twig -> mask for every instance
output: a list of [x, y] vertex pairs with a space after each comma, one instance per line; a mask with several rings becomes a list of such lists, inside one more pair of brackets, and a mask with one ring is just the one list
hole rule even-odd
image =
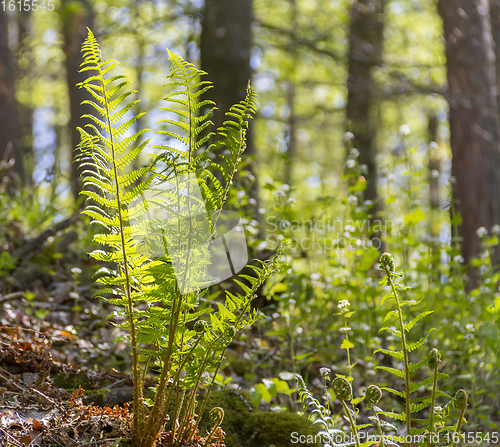
[[3, 296], [0, 297], [0, 304], [7, 303], [5, 302], [13, 301], [19, 298], [23, 297], [24, 292], [20, 291], [18, 292], [16, 292]]
[[[27, 386], [26, 387], [26, 388], [35, 394], [39, 396], [54, 407], [61, 409], [61, 405], [41, 392], [35, 388]], [[1, 370], [8, 375], [6, 377], [1, 374], [0, 373], [0, 378], [10, 383], [18, 389], [24, 391], [25, 391], [25, 389], [10, 378], [11, 374], [3, 368], [1, 366], [0, 369]]]
[[79, 218], [79, 214], [75, 214], [70, 217], [56, 224], [52, 227], [44, 231], [40, 234], [34, 238], [29, 240], [22, 246], [18, 248], [14, 252], [14, 257], [19, 258], [23, 258], [28, 255], [38, 250], [45, 242], [48, 238], [63, 230], [77, 222]]
[[21, 447], [25, 447], [24, 445], [19, 442], [16, 438], [11, 435], [6, 431], [0, 427], [0, 431], [4, 433], [7, 437], [11, 438], [13, 442], [17, 445]]

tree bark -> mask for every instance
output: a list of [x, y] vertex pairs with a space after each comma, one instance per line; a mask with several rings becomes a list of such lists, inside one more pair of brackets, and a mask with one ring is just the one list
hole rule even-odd
[[[437, 152], [437, 148], [433, 146], [437, 143], [438, 123], [439, 125], [438, 119], [434, 113], [429, 117], [428, 124], [428, 158], [429, 180], [429, 204], [432, 211], [441, 209], [441, 203], [439, 183], [439, 174], [441, 170], [441, 161]], [[431, 234], [437, 238], [438, 234], [431, 230]]]
[[[93, 13], [91, 5], [85, 0], [78, 0], [74, 1], [66, 0], [62, 0], [61, 7], [61, 13], [64, 42], [63, 48], [66, 58], [65, 62], [67, 73], [66, 77], [68, 86], [70, 111], [69, 128], [71, 136], [71, 145], [74, 150], [80, 142], [80, 135], [76, 127], [82, 127], [91, 121], [80, 117], [84, 114], [90, 114], [94, 112], [91, 106], [87, 105], [80, 105], [83, 100], [92, 100], [92, 98], [85, 89], [79, 89], [76, 85], [84, 80], [87, 74], [78, 72], [82, 61], [81, 52], [81, 47], [83, 42], [87, 36], [87, 27], [93, 30]], [[77, 162], [73, 161], [71, 168], [71, 189], [75, 201], [77, 201], [82, 187], [81, 178], [82, 171]]]
[[[214, 88], [207, 92], [206, 97], [216, 102], [217, 108], [213, 115], [212, 120], [217, 128], [221, 126], [225, 120], [225, 114], [231, 106], [237, 103], [245, 98], [247, 85], [252, 76], [250, 61], [251, 56], [253, 9], [252, 0], [206, 0], [203, 16], [200, 47], [201, 57], [201, 69], [208, 73], [208, 77], [214, 84]], [[254, 217], [258, 217], [258, 192], [255, 168], [255, 148], [253, 142], [252, 127], [251, 122], [247, 135], [247, 146], [245, 154], [245, 159], [250, 156], [249, 163], [242, 168], [250, 174], [251, 187], [249, 192], [250, 198], [255, 200], [251, 212]]]
[[447, 62], [447, 73], [449, 88], [450, 140], [452, 152], [452, 174], [456, 182], [454, 199], [456, 211], [460, 213], [463, 222], [458, 228], [458, 234], [462, 239], [462, 256], [467, 263], [479, 252], [480, 242], [476, 232], [481, 226], [489, 230], [494, 224], [500, 224], [500, 170], [499, 121], [496, 94], [495, 56], [490, 21], [488, 0], [439, 0], [438, 9], [443, 20]]
[[496, 71], [496, 91], [497, 105], [499, 116], [500, 114], [500, 0], [490, 0], [490, 15], [491, 27], [495, 51]]
[[[32, 185], [33, 181], [32, 177], [34, 165], [33, 142], [33, 109], [30, 103], [26, 104], [18, 101], [17, 105], [19, 124], [20, 137], [19, 141], [21, 154], [23, 160], [24, 176], [24, 183], [27, 185]], [[29, 77], [29, 68], [33, 60], [32, 52], [30, 47], [29, 36], [31, 25], [31, 11], [23, 11], [17, 12], [18, 35], [17, 52], [16, 50], [17, 62], [16, 78]], [[27, 64], [26, 58], [29, 62]]]
[[214, 114], [213, 121], [217, 127], [221, 126], [224, 120], [224, 114], [231, 106], [245, 98], [247, 85], [252, 75], [250, 63], [252, 36], [251, 32], [252, 16], [252, 0], [206, 0], [203, 17], [200, 48], [201, 52], [201, 68], [208, 73], [208, 77], [214, 82], [214, 87], [208, 94], [212, 100], [216, 102], [218, 109]]
[[372, 69], [381, 62], [383, 45], [384, 18], [385, 0], [353, 0], [351, 12], [351, 20], [348, 39], [349, 43], [348, 62], [348, 96], [346, 112], [347, 129], [355, 135], [354, 145], [360, 152], [359, 162], [366, 166], [366, 174], [367, 186], [364, 194], [364, 198], [373, 202], [372, 214], [375, 218], [380, 208], [377, 191], [377, 178], [376, 155], [377, 151], [375, 137], [377, 129], [376, 110], [374, 106], [374, 99], [377, 87], [371, 73]]
[[6, 163], [0, 169], [0, 174], [7, 184], [7, 189], [11, 194], [15, 189], [15, 176], [23, 182], [25, 178], [23, 166], [22, 154], [20, 150], [19, 137], [20, 136], [18, 114], [15, 100], [14, 81], [14, 69], [11, 52], [9, 47], [8, 28], [8, 13], [0, 7], [0, 162]]

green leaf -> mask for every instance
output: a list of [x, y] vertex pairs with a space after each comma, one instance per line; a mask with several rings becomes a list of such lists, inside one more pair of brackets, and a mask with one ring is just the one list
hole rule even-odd
[[354, 347], [354, 344], [349, 341], [350, 340], [344, 339], [341, 345], [341, 348], [344, 349], [350, 349]]

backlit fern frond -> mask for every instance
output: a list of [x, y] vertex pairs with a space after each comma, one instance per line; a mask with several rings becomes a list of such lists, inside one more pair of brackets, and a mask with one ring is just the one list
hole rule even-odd
[[[132, 109], [138, 100], [128, 101], [128, 97], [136, 91], [125, 88], [130, 83], [124, 75], [111, 76], [110, 72], [119, 64], [115, 61], [103, 61], [99, 45], [90, 29], [82, 48], [83, 60], [80, 71], [88, 73], [87, 78], [77, 86], [86, 90], [92, 96], [92, 100], [83, 101], [94, 109], [94, 113], [83, 116], [92, 121], [83, 128], [78, 129], [81, 135], [80, 156], [81, 165], [85, 167], [83, 180], [85, 188], [82, 194], [87, 196], [87, 207], [84, 213], [90, 216], [93, 224], [98, 224], [106, 228], [107, 233], [95, 235], [94, 241], [104, 246], [106, 250], [96, 250], [89, 254], [96, 260], [106, 262], [114, 262], [118, 269], [102, 268], [98, 271], [101, 282], [107, 286], [104, 291], [113, 294], [109, 301], [124, 307], [123, 314], [127, 319], [125, 325], [130, 331], [134, 369], [134, 384], [142, 389], [138, 358], [137, 334], [135, 328], [135, 310], [134, 301], [139, 297], [138, 290], [149, 281], [146, 273], [148, 260], [137, 252], [129, 222], [143, 212], [142, 194], [147, 190], [153, 177], [138, 183], [139, 179], [148, 173], [148, 169], [144, 169], [131, 173], [131, 166], [150, 140], [145, 141], [135, 148], [134, 143], [147, 129], [130, 134], [135, 122], [144, 114], [133, 114]], [[142, 392], [134, 393], [134, 407], [138, 409], [134, 414], [134, 433], [138, 433], [142, 404]]]
[[[229, 191], [234, 179], [243, 154], [246, 148], [246, 138], [249, 122], [255, 115], [257, 108], [257, 96], [253, 87], [248, 83], [245, 99], [231, 107], [226, 114], [227, 119], [217, 131], [216, 142], [194, 160], [197, 165], [210, 154], [215, 155], [210, 157], [211, 161], [199, 176], [208, 182], [205, 191], [209, 208], [213, 210], [222, 209], [228, 198]], [[213, 188], [207, 187], [209, 182]], [[211, 193], [212, 189], [216, 194]]]
[[156, 132], [166, 136], [171, 140], [176, 140], [182, 143], [182, 148], [175, 147], [172, 143], [165, 145], [155, 145], [164, 152], [158, 159], [168, 162], [168, 158], [176, 158], [183, 159], [188, 170], [193, 171], [195, 167], [195, 153], [206, 144], [213, 134], [205, 130], [213, 123], [208, 119], [215, 105], [213, 101], [201, 99], [202, 94], [212, 88], [212, 82], [200, 78], [207, 73], [197, 68], [192, 64], [184, 60], [180, 55], [168, 51], [171, 72], [168, 77], [169, 81], [165, 87], [174, 90], [162, 99], [168, 104], [159, 108], [172, 115], [172, 118], [161, 119], [158, 123], [167, 125], [167, 129]]
[[[385, 371], [397, 378], [405, 380], [405, 391], [401, 392], [387, 387], [382, 389], [405, 400], [405, 411], [400, 413], [380, 411], [380, 414], [396, 419], [406, 424], [406, 432], [412, 435], [423, 435], [422, 441], [414, 443], [420, 445], [427, 445], [429, 436], [437, 432], [435, 403], [438, 396], [452, 398], [438, 388], [438, 379], [445, 379], [449, 376], [438, 371], [440, 359], [437, 349], [433, 349], [429, 358], [416, 363], [409, 362], [409, 354], [417, 351], [424, 346], [432, 329], [417, 341], [409, 343], [406, 336], [411, 334], [416, 324], [432, 313], [432, 311], [423, 312], [419, 314], [409, 322], [405, 323], [402, 309], [405, 305], [409, 306], [418, 305], [413, 301], [404, 301], [399, 299], [398, 290], [409, 290], [409, 288], [398, 284], [395, 280], [403, 275], [394, 272], [394, 261], [390, 255], [386, 253], [380, 258], [381, 268], [388, 276], [379, 284], [391, 287], [391, 293], [382, 299], [393, 299], [396, 305], [396, 310], [388, 313], [385, 320], [395, 315], [398, 319], [399, 330], [384, 326], [380, 331], [387, 331], [399, 338], [402, 344], [402, 349], [398, 351], [391, 349], [377, 349], [374, 353], [381, 352], [403, 363], [403, 368], [383, 366], [379, 366], [375, 369]], [[417, 383], [412, 382], [410, 378], [416, 372], [428, 365], [432, 371], [432, 375]], [[431, 387], [431, 394], [426, 396], [411, 397], [413, 393]], [[423, 413], [427, 417], [422, 417]]]

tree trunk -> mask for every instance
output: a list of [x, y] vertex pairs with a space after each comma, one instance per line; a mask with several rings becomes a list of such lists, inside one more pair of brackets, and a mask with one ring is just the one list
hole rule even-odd
[[443, 20], [447, 62], [447, 74], [449, 87], [450, 125], [450, 138], [452, 153], [452, 174], [456, 181], [454, 198], [456, 211], [460, 213], [462, 221], [458, 228], [458, 234], [462, 239], [462, 256], [467, 263], [479, 252], [480, 246], [477, 230], [482, 226], [489, 230], [494, 224], [500, 224], [500, 167], [499, 120], [495, 91], [496, 87], [494, 46], [492, 36], [488, 0], [439, 0], [438, 9]]
[[[25, 184], [30, 186], [33, 182], [32, 176], [34, 165], [33, 142], [33, 109], [30, 103], [26, 104], [17, 101], [20, 137], [19, 141], [21, 154], [23, 161], [23, 166], [25, 174]], [[31, 11], [23, 11], [17, 12], [18, 36], [16, 77], [20, 78], [29, 76], [29, 68], [33, 61], [32, 52], [30, 46], [29, 36], [31, 25]]]
[[285, 157], [284, 176], [284, 183], [291, 186], [293, 182], [293, 166], [296, 155], [297, 147], [297, 119], [295, 113], [295, 95], [296, 97], [295, 86], [291, 80], [287, 85], [287, 104], [289, 109], [288, 126], [287, 139], [286, 137], [287, 144]]
[[7, 189], [11, 194], [15, 189], [15, 177], [23, 183], [25, 179], [22, 156], [20, 151], [19, 136], [19, 123], [13, 83], [14, 79], [14, 70], [11, 52], [9, 47], [8, 28], [8, 13], [0, 7], [0, 163], [6, 163], [0, 166], [0, 175], [7, 184]]
[[499, 115], [500, 117], [500, 0], [490, 0], [490, 15], [491, 27], [495, 51], [496, 71], [496, 88], [497, 106]]
[[[252, 76], [252, 72], [250, 63], [252, 40], [252, 32], [251, 28], [253, 17], [252, 0], [206, 0], [203, 16], [200, 47], [201, 57], [201, 69], [208, 73], [208, 77], [214, 84], [214, 88], [207, 92], [206, 97], [214, 101], [218, 107], [212, 118], [216, 128], [220, 127], [225, 119], [225, 114], [231, 106], [237, 103], [245, 98], [247, 85]], [[250, 198], [255, 200], [250, 213], [256, 218], [258, 215], [258, 192], [255, 169], [255, 151], [252, 134], [252, 124], [247, 133], [247, 146], [244, 158], [250, 157], [250, 161], [243, 169], [250, 173], [252, 185], [249, 192]]]
[[[62, 26], [64, 39], [64, 44], [63, 48], [66, 58], [65, 63], [67, 72], [66, 76], [69, 94], [70, 119], [69, 124], [72, 148], [75, 149], [80, 142], [80, 135], [76, 127], [82, 127], [90, 121], [80, 117], [84, 114], [89, 114], [93, 113], [92, 107], [88, 105], [80, 105], [83, 100], [93, 100], [86, 90], [77, 88], [76, 84], [81, 82], [85, 79], [86, 73], [79, 73], [79, 68], [82, 61], [81, 52], [81, 46], [87, 35], [87, 27], [93, 30], [93, 14], [91, 5], [85, 0], [78, 0], [74, 1], [66, 0], [62, 0], [61, 9]], [[82, 187], [81, 180], [81, 170], [78, 163], [73, 160], [71, 168], [71, 189], [75, 201], [77, 201]]]
[[[439, 174], [441, 170], [441, 161], [439, 157], [438, 150], [436, 146], [437, 142], [438, 124], [439, 124], [438, 119], [434, 113], [429, 117], [428, 124], [428, 158], [429, 180], [429, 204], [432, 212], [441, 208], [441, 203], [439, 183]], [[439, 236], [434, 230], [430, 233], [435, 237]]]
[[366, 166], [366, 175], [367, 185], [364, 195], [365, 200], [371, 200], [375, 205], [371, 210], [375, 218], [380, 208], [377, 191], [376, 142], [375, 137], [377, 128], [376, 111], [374, 104], [374, 98], [377, 87], [371, 73], [372, 69], [381, 62], [383, 43], [384, 20], [383, 15], [386, 0], [354, 0], [351, 11], [351, 21], [348, 39], [349, 43], [348, 64], [348, 96], [346, 112], [347, 127], [355, 136], [354, 144], [360, 153], [359, 162]]

